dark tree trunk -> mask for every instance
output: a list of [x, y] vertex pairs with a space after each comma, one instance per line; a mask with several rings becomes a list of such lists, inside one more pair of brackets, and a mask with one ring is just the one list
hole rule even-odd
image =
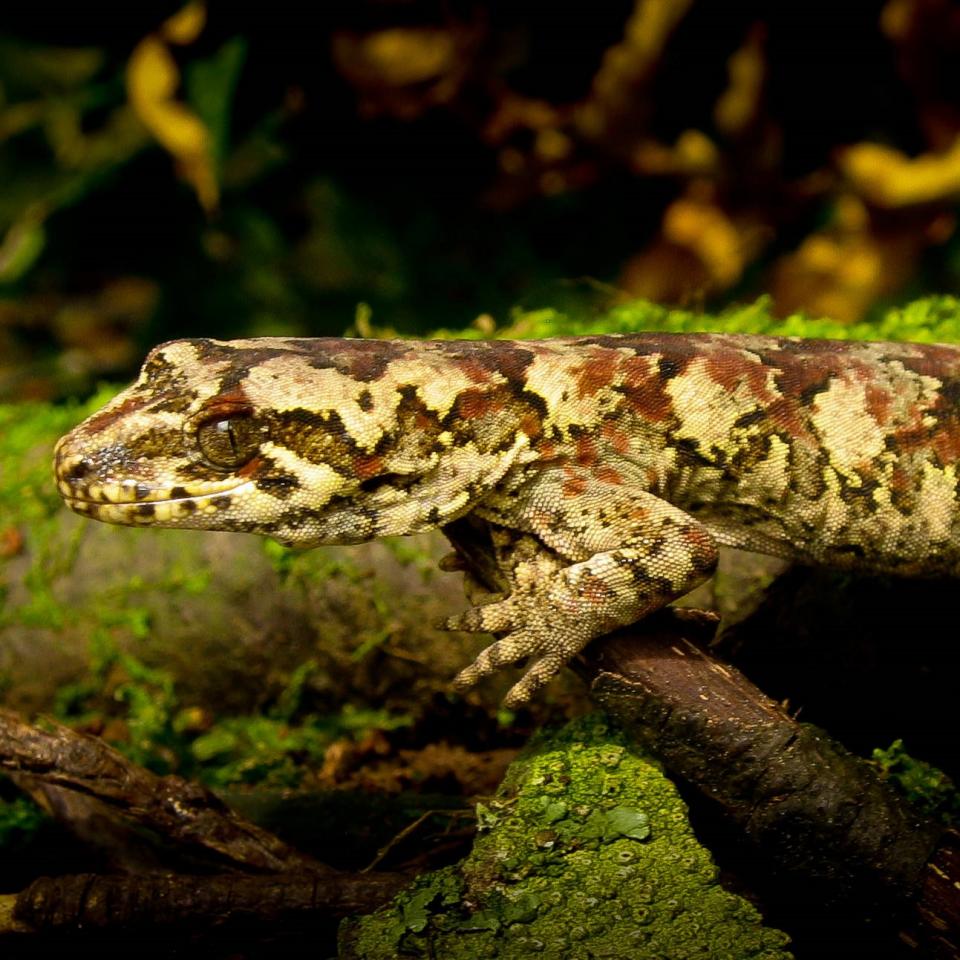
[[[594, 699], [627, 729], [639, 745], [661, 759], [668, 771], [725, 816], [760, 856], [770, 881], [791, 885], [814, 910], [824, 904], [902, 918], [901, 939], [940, 956], [960, 960], [960, 847], [957, 834], [919, 813], [882, 780], [873, 766], [852, 754], [822, 730], [796, 721], [733, 667], [717, 660], [705, 651], [719, 621], [712, 613], [670, 608], [592, 643], [574, 666], [589, 685]], [[468, 576], [468, 593], [475, 603], [485, 591], [509, 591], [512, 566], [528, 553], [523, 537], [472, 521], [462, 520], [445, 529], [458, 554], [455, 562]]]

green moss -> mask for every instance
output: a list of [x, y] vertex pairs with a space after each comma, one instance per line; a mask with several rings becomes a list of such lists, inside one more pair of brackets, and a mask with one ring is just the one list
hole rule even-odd
[[30, 799], [25, 796], [19, 796], [7, 801], [0, 796], [0, 848], [6, 855], [10, 855], [27, 846], [48, 820], [47, 815]]
[[331, 553], [320, 550], [307, 550], [287, 547], [265, 537], [261, 542], [265, 554], [283, 583], [305, 585], [324, 581], [334, 577], [341, 576], [353, 582], [359, 582], [364, 576], [358, 567], [349, 557], [339, 553]]
[[[35, 403], [0, 405], [0, 536], [9, 542], [21, 541], [20, 550], [30, 557], [29, 568], [19, 573], [28, 592], [27, 600], [13, 608], [7, 600], [5, 561], [0, 561], [0, 626], [15, 620], [31, 627], [60, 627], [68, 612], [55, 598], [51, 584], [72, 565], [78, 541], [76, 537], [65, 543], [52, 537], [56, 516], [63, 508], [52, 477], [51, 463], [53, 446], [57, 438], [112, 397], [116, 389], [104, 388], [84, 403], [59, 406]], [[6, 559], [20, 551], [11, 548]]]
[[624, 738], [597, 716], [577, 720], [555, 733], [539, 736], [510, 768], [497, 797], [477, 807], [479, 837], [465, 862], [420, 878], [388, 907], [371, 916], [343, 924], [341, 935], [343, 956], [368, 960], [404, 956], [528, 958], [609, 957], [728, 958], [732, 960], [788, 958], [786, 934], [763, 926], [756, 908], [719, 886], [715, 864], [693, 835], [682, 800], [654, 762], [629, 748]]
[[410, 724], [410, 717], [392, 715], [382, 710], [360, 710], [346, 704], [339, 713], [323, 716], [311, 715], [296, 723], [287, 722], [274, 716], [244, 716], [223, 718], [191, 742], [190, 749], [197, 766], [196, 776], [213, 787], [223, 787], [239, 784], [260, 784], [273, 787], [294, 788], [303, 781], [305, 772], [319, 767], [329, 746], [335, 741], [355, 734], [359, 736], [372, 729], [389, 730]]
[[105, 404], [116, 392], [116, 388], [104, 387], [83, 404], [53, 405], [36, 403], [0, 404], [0, 512], [5, 524], [33, 524], [47, 519], [61, 509], [61, 502], [52, 479], [51, 466], [52, 450], [55, 440], [78, 422]]
[[799, 314], [777, 319], [771, 312], [771, 300], [763, 297], [751, 304], [729, 308], [715, 315], [669, 308], [641, 300], [627, 302], [602, 313], [586, 315], [573, 315], [551, 308], [516, 312], [509, 327], [497, 332], [498, 336], [528, 338], [650, 331], [657, 332], [721, 332], [863, 340], [912, 340], [928, 342], [960, 342], [960, 299], [952, 296], [934, 296], [888, 311], [878, 323], [845, 324], [822, 318], [815, 319]]
[[412, 718], [379, 710], [363, 710], [346, 703], [336, 714], [303, 714], [305, 687], [317, 668], [316, 661], [308, 661], [295, 670], [274, 703], [266, 707], [266, 715], [224, 716], [211, 721], [201, 711], [181, 705], [173, 676], [168, 671], [148, 666], [135, 657], [117, 649], [102, 633], [92, 647], [90, 673], [59, 690], [53, 713], [69, 725], [110, 727], [109, 718], [121, 721], [112, 725], [122, 736], [107, 737], [125, 756], [158, 773], [178, 772], [217, 787], [239, 784], [260, 784], [278, 787], [298, 787], [307, 772], [322, 764], [326, 750], [334, 741], [351, 736], [362, 736], [371, 729], [390, 730], [410, 724]]
[[[174, 671], [147, 662], [157, 640], [153, 618], [158, 594], [184, 599], [205, 594], [212, 581], [212, 570], [197, 551], [171, 552], [169, 562], [148, 578], [139, 572], [126, 575], [109, 567], [105, 579], [76, 567], [81, 541], [89, 533], [130, 545], [131, 556], [157, 532], [93, 526], [65, 511], [52, 478], [52, 448], [60, 436], [107, 401], [116, 391], [106, 388], [83, 404], [0, 406], [0, 531], [20, 544], [0, 559], [0, 627], [23, 638], [42, 634], [61, 655], [64, 637], [85, 638], [86, 663], [57, 688], [49, 708], [59, 719], [78, 727], [102, 729], [107, 739], [135, 761], [161, 774], [175, 771], [219, 786], [239, 782], [296, 786], [334, 740], [409, 724], [410, 716], [348, 705], [332, 713], [310, 712], [308, 687], [320, 668], [313, 658], [289, 669], [285, 685], [262, 695], [261, 714], [214, 716], [183, 701]], [[363, 585], [366, 599], [386, 613], [382, 592], [343, 552], [296, 553], [264, 540], [268, 556], [286, 584], [293, 586], [326, 585], [332, 577]], [[160, 537], [181, 538], [190, 534], [165, 531]], [[5, 675], [0, 678], [0, 693], [11, 683]]]
[[901, 739], [897, 739], [886, 749], [876, 748], [872, 754], [872, 761], [879, 768], [881, 775], [897, 789], [919, 810], [926, 816], [939, 818], [948, 825], [960, 824], [960, 794], [950, 777], [937, 768], [908, 754]]

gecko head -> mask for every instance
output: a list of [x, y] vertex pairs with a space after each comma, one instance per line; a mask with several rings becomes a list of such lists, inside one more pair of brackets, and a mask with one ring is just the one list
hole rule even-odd
[[262, 338], [236, 341], [180, 340], [158, 346], [148, 355], [137, 381], [59, 441], [54, 456], [58, 489], [69, 507], [82, 515], [112, 523], [259, 532], [292, 546], [362, 542], [381, 535], [410, 533], [440, 525], [463, 514], [514, 462], [527, 440], [502, 408], [492, 417], [464, 416], [463, 397], [469, 395], [469, 413], [480, 409], [491, 388], [458, 377], [441, 347], [416, 342]]

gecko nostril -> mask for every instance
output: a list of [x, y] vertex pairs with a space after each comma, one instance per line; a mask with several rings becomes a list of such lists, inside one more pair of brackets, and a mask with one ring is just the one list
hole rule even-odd
[[94, 467], [94, 463], [92, 459], [85, 457], [81, 457], [64, 470], [62, 475], [65, 480], [82, 480], [88, 476], [92, 471]]

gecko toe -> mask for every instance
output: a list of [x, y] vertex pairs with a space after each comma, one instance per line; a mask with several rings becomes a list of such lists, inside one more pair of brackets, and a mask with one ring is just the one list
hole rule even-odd
[[504, 700], [504, 705], [510, 709], [514, 709], [529, 702], [539, 690], [543, 688], [562, 668], [566, 659], [553, 653], [539, 659], [528, 669], [524, 675], [508, 692]]
[[520, 631], [506, 636], [485, 648], [476, 658], [473, 663], [461, 671], [454, 680], [454, 684], [461, 689], [473, 685], [481, 679], [494, 673], [503, 666], [515, 663], [537, 652], [536, 638], [525, 632]]
[[447, 618], [445, 622], [445, 628], [449, 630], [460, 630], [470, 632], [498, 632], [507, 630], [511, 627], [513, 618], [510, 606], [502, 601], [496, 599], [489, 603], [473, 607], [459, 614]]

